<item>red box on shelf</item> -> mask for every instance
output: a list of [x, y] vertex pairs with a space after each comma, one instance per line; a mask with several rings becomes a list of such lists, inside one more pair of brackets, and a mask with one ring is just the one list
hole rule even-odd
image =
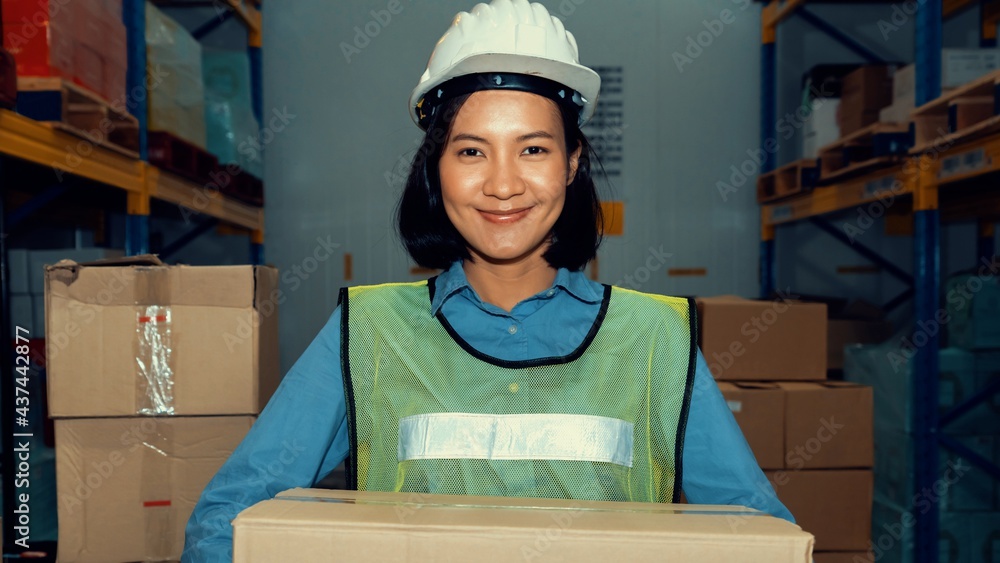
[[1, 5], [4, 19], [3, 32], [4, 47], [15, 56], [18, 76], [59, 76], [70, 79], [74, 73], [74, 22], [77, 2], [61, 3], [38, 0], [3, 0]]
[[2, 0], [4, 21], [3, 32], [4, 47], [14, 55], [19, 76], [56, 76], [70, 80], [112, 102], [123, 98], [125, 94], [125, 70], [127, 66], [127, 43], [125, 27], [121, 19], [121, 0], [86, 1], [22, 0]]

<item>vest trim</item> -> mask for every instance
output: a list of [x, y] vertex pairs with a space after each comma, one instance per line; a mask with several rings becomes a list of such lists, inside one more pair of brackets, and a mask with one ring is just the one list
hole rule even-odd
[[349, 311], [349, 289], [345, 287], [340, 290], [338, 298], [338, 304], [341, 308], [342, 321], [340, 339], [340, 346], [341, 364], [345, 394], [345, 400], [347, 408], [347, 418], [350, 452], [345, 462], [345, 470], [346, 486], [348, 490], [358, 490], [356, 459], [352, 459], [352, 455], [358, 451], [356, 424], [356, 405], [352, 379], [350, 372], [348, 331]]
[[684, 396], [677, 431], [677, 435], [674, 442], [675, 448], [674, 456], [675, 462], [674, 472], [673, 503], [679, 503], [682, 490], [683, 480], [682, 476], [683, 470], [683, 458], [684, 442], [694, 384], [698, 351], [698, 336], [699, 332], [697, 310], [695, 300], [688, 297], [688, 302], [690, 329], [690, 347], [687, 378], [686, 379]]
[[[605, 318], [610, 300], [612, 287], [603, 283], [604, 291], [599, 312], [590, 330], [579, 346], [570, 353], [564, 356], [553, 356], [528, 360], [505, 360], [488, 355], [477, 350], [469, 344], [458, 334], [439, 310], [436, 316], [437, 319], [451, 337], [461, 348], [474, 357], [480, 360], [502, 368], [515, 369], [564, 364], [574, 361], [583, 355], [596, 336]], [[429, 299], [433, 302], [436, 286], [436, 276], [428, 279]]]
[[511, 414], [449, 413], [416, 414], [399, 420], [398, 461], [430, 459], [527, 460], [560, 460], [608, 463], [629, 467], [633, 466], [633, 423], [604, 416], [572, 414]]

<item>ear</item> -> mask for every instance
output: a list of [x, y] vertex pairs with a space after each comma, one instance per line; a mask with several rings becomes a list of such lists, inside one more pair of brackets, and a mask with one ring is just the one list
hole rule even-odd
[[580, 157], [582, 153], [582, 143], [578, 142], [576, 149], [569, 155], [569, 168], [567, 178], [567, 187], [574, 181], [578, 169]]

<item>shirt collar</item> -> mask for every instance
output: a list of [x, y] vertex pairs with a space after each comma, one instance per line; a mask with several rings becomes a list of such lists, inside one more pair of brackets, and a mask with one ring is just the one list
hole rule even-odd
[[[595, 281], [589, 280], [583, 272], [579, 271], [572, 272], [565, 268], [559, 268], [551, 289], [564, 290], [579, 300], [586, 303], [598, 303], [602, 301], [604, 292], [603, 286]], [[475, 293], [468, 281], [462, 266], [462, 261], [456, 261], [445, 271], [437, 276], [435, 283], [435, 291], [431, 306], [431, 314], [436, 315], [445, 301], [454, 295], [467, 288], [470, 292]]]

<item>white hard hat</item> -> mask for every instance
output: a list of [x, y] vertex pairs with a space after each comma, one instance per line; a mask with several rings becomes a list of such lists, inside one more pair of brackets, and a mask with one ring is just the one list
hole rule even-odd
[[[493, 0], [490, 4], [479, 3], [470, 11], [457, 14], [450, 27], [437, 43], [424, 73], [409, 99], [410, 116], [421, 128], [425, 128], [439, 101], [479, 90], [493, 88], [507, 88], [530, 91], [548, 96], [558, 101], [562, 98], [580, 108], [579, 121], [580, 126], [593, 116], [602, 80], [595, 71], [579, 64], [578, 48], [573, 35], [543, 5], [522, 0]], [[445, 84], [459, 77], [466, 78]]]

